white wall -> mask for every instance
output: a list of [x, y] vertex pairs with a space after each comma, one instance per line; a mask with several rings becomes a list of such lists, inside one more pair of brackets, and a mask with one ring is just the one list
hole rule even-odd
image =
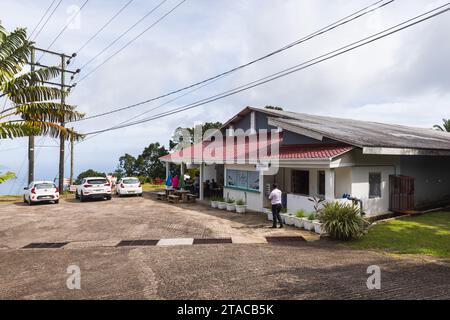
[[401, 174], [415, 178], [415, 202], [418, 207], [423, 206], [428, 204], [445, 200], [450, 200], [450, 157], [410, 156], [401, 157]]
[[335, 196], [338, 200], [340, 198], [345, 194], [351, 194], [352, 190], [352, 169], [349, 167], [345, 168], [336, 168], [335, 171]]
[[[385, 213], [389, 211], [389, 175], [395, 174], [395, 168], [388, 166], [361, 166], [361, 167], [352, 167], [352, 186], [351, 195], [362, 200], [363, 202], [364, 211], [369, 215], [373, 215]], [[369, 172], [380, 172], [382, 180], [381, 183], [381, 198], [369, 199]]]
[[227, 197], [237, 200], [241, 199], [245, 201], [246, 201], [247, 207], [248, 210], [262, 212], [263, 210], [262, 200], [260, 194], [261, 193], [249, 192], [240, 190], [232, 189], [224, 187], [224, 198], [227, 199]]
[[292, 194], [288, 194], [287, 197], [287, 208], [288, 212], [293, 213], [294, 213], [298, 210], [303, 209], [308, 213], [314, 212], [314, 208], [312, 202], [308, 200], [309, 197], [298, 195]]

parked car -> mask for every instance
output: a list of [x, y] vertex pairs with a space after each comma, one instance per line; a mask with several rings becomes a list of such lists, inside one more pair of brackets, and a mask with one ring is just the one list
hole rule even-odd
[[125, 195], [135, 195], [142, 196], [143, 192], [142, 186], [138, 178], [132, 177], [125, 177], [120, 180], [116, 185], [116, 194], [120, 196]]
[[77, 186], [76, 193], [76, 198], [82, 202], [88, 199], [102, 199], [111, 200], [112, 196], [111, 191], [111, 184], [106, 178], [102, 177], [87, 177], [82, 180], [81, 184]]
[[30, 205], [41, 202], [54, 202], [55, 204], [59, 203], [59, 191], [54, 182], [50, 181], [33, 181], [29, 186], [24, 188], [25, 191], [23, 197], [24, 202]]

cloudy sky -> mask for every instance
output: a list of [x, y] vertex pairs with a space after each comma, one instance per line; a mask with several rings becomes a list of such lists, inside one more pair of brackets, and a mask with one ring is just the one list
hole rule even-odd
[[[274, 105], [293, 111], [402, 124], [427, 128], [450, 116], [450, 44], [448, 40], [450, 27], [450, 12], [417, 26], [347, 54], [262, 86], [186, 112], [136, 126], [101, 134], [75, 147], [75, 174], [89, 168], [113, 172], [121, 155], [125, 153], [136, 155], [151, 142], [167, 143], [176, 127], [207, 121], [225, 121], [247, 105], [257, 106]], [[377, 1], [367, 0], [187, 0], [172, 13], [80, 83], [68, 100], [89, 116], [142, 101], [204, 79], [259, 57], [307, 35]], [[175, 108], [235, 87], [302, 62], [385, 29], [440, 5], [447, 1], [397, 0], [391, 4], [367, 16], [242, 70], [147, 114], [147, 116]], [[52, 46], [53, 50], [68, 53], [75, 52], [130, 0], [90, 0], [70, 26]], [[115, 20], [81, 51], [70, 67], [80, 68], [163, 0], [134, 0]], [[0, 0], [0, 20], [8, 30], [25, 26], [31, 32], [53, 0]], [[10, 193], [24, 185], [26, 173], [26, 138], [0, 142], [0, 171], [13, 170], [20, 178], [0, 187], [0, 193]], [[36, 40], [38, 46], [46, 49], [72, 16], [73, 9], [82, 5], [86, 0], [63, 0]], [[168, 0], [82, 71], [81, 78], [179, 3], [181, 0]], [[172, 99], [177, 95], [122, 112], [73, 124], [81, 133], [108, 128]], [[36, 178], [52, 179], [57, 175], [58, 153], [55, 140], [37, 138], [36, 163]], [[60, 62], [49, 56], [44, 56], [41, 62], [51, 64]]]

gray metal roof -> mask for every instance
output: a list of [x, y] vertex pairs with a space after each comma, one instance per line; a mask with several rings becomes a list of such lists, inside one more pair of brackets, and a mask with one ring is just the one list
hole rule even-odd
[[432, 129], [412, 127], [406, 126], [365, 121], [314, 115], [284, 111], [279, 111], [248, 107], [241, 112], [256, 111], [265, 113], [281, 124], [285, 124], [314, 132], [329, 138], [355, 146], [363, 148], [367, 147], [388, 148], [424, 149], [427, 150], [450, 150], [450, 133], [437, 131]]

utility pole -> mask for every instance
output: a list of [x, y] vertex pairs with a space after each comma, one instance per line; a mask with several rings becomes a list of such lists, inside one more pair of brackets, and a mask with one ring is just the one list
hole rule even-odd
[[[73, 185], [74, 169], [74, 137], [72, 133], [70, 141], [71, 144], [70, 149], [71, 156], [70, 163], [70, 185]], [[72, 127], [71, 129], [73, 133], [74, 128]]]
[[[61, 76], [60, 83], [45, 81], [43, 83], [48, 85], [59, 86], [61, 91], [61, 107], [65, 107], [65, 102], [66, 88], [67, 91], [76, 86], [76, 83], [67, 85], [65, 82], [65, 77], [66, 73], [72, 74], [72, 78], [81, 71], [79, 69], [72, 71], [65, 68], [70, 63], [70, 59], [76, 57], [75, 53], [70, 56], [65, 54], [43, 49], [34, 47], [32, 52], [33, 52], [30, 63], [32, 70], [35, 70], [35, 66], [49, 68], [49, 66], [41, 64], [40, 62], [35, 62], [35, 51], [38, 51], [60, 57], [61, 65], [58, 69]], [[58, 186], [61, 192], [63, 192], [64, 182], [65, 142], [66, 136], [61, 133], [60, 138], [59, 172], [58, 174], [59, 178]], [[29, 137], [29, 180], [34, 178], [34, 137]], [[61, 126], [65, 126], [65, 119], [61, 118], [60, 121]], [[71, 138], [71, 142], [73, 142], [73, 135]], [[71, 178], [73, 173], [71, 171]]]
[[[33, 180], [34, 182], [34, 155], [35, 141], [35, 137], [33, 136], [29, 136], [28, 141], [28, 184], [29, 186]], [[31, 53], [31, 60], [30, 58], [31, 63], [30, 68], [31, 68], [31, 72], [35, 71], [35, 50], [36, 49], [32, 48]]]
[[[65, 138], [66, 138], [64, 134], [60, 134], [60, 147], [59, 170], [59, 189], [61, 193], [63, 192], [64, 188], [64, 172], [65, 158], [64, 160], [65, 154]], [[65, 104], [65, 93], [66, 95], [65, 86], [65, 77], [66, 59], [64, 55], [61, 55], [61, 70], [62, 68], [61, 75], [61, 107], [64, 108]], [[61, 118], [61, 126], [64, 127], [65, 125], [64, 120], [65, 122], [64, 118]]]

